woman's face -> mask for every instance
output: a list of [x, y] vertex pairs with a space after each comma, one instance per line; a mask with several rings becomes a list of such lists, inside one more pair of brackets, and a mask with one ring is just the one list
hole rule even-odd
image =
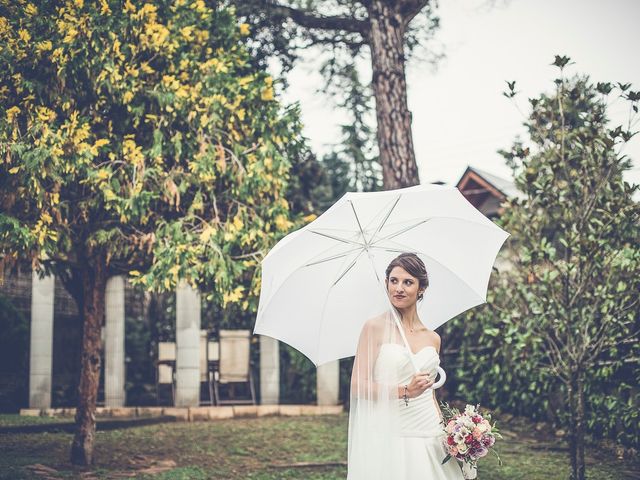
[[414, 305], [417, 301], [418, 294], [420, 293], [419, 280], [415, 277], [411, 275], [401, 267], [397, 266], [391, 270], [387, 283], [387, 288], [392, 304], [399, 309], [403, 309]]

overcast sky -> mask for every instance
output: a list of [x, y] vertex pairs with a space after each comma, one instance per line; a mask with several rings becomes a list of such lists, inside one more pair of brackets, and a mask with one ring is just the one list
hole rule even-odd
[[[455, 184], [468, 164], [507, 178], [511, 173], [495, 150], [508, 147], [522, 128], [523, 117], [514, 104], [502, 96], [506, 80], [515, 80], [521, 93], [519, 105], [524, 113], [528, 113], [527, 98], [551, 90], [557, 69], [550, 66], [555, 54], [569, 55], [575, 63], [567, 72], [589, 74], [593, 80], [632, 83], [634, 91], [640, 89], [640, 64], [638, 60], [640, 0], [514, 0], [486, 9], [487, 0], [441, 0], [439, 11], [442, 27], [436, 38], [446, 55], [436, 71], [425, 61], [413, 60], [408, 69], [409, 107], [413, 115], [413, 136], [422, 183], [440, 180]], [[309, 51], [307, 61], [295, 68], [288, 78], [290, 86], [285, 95], [286, 101], [300, 101], [307, 136], [315, 152], [325, 153], [340, 139], [339, 124], [344, 120], [327, 97], [315, 92], [323, 80], [317, 72], [317, 52]], [[624, 150], [634, 161], [634, 168], [627, 176], [628, 181], [640, 183], [640, 140], [636, 137]], [[619, 123], [627, 119], [628, 109], [621, 101], [611, 107], [611, 116]], [[365, 68], [362, 73], [369, 78], [370, 73]]]

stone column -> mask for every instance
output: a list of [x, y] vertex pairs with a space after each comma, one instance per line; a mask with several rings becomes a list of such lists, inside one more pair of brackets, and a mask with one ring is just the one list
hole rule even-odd
[[125, 280], [123, 276], [115, 276], [108, 279], [106, 286], [105, 299], [105, 337], [104, 341], [105, 361], [105, 407], [121, 407], [125, 405]]
[[335, 361], [319, 366], [317, 369], [317, 405], [337, 405], [339, 401], [339, 361]]
[[200, 401], [200, 335], [201, 309], [199, 292], [185, 282], [181, 282], [177, 289], [176, 298], [176, 407], [183, 407], [198, 406]]
[[33, 270], [32, 277], [31, 321], [30, 344], [29, 408], [51, 408], [52, 366], [53, 332], [55, 285], [55, 276], [49, 275], [40, 278], [38, 272]]
[[261, 404], [268, 405], [279, 405], [280, 370], [279, 359], [279, 342], [275, 339], [262, 335], [260, 338], [260, 382]]

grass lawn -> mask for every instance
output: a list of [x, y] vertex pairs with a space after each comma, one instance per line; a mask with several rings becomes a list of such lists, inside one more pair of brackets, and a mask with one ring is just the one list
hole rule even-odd
[[[346, 478], [347, 416], [301, 417], [272, 417], [188, 423], [175, 422], [98, 431], [95, 451], [96, 463], [92, 469], [73, 468], [67, 461], [72, 434], [52, 428], [49, 432], [30, 433], [0, 432], [0, 479], [66, 479], [75, 478], [84, 480], [130, 478], [173, 480], [182, 479], [243, 479], [266, 480], [287, 479], [322, 480]], [[501, 425], [505, 440], [498, 444], [503, 466], [499, 467], [494, 456], [482, 460], [479, 469], [479, 480], [551, 480], [568, 478], [568, 461], [566, 445], [554, 438], [545, 438], [536, 433], [526, 424], [513, 422], [513, 425]], [[589, 451], [587, 478], [602, 480], [628, 480], [640, 478], [640, 463], [618, 461], [612, 456]], [[50, 419], [0, 415], [0, 428], [41, 423]]]

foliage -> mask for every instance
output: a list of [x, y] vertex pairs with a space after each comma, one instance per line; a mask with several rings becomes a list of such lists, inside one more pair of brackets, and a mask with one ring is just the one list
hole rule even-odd
[[[251, 27], [251, 38], [249, 43], [252, 53], [252, 57], [262, 65], [266, 65], [269, 60], [278, 60], [284, 72], [289, 71], [299, 59], [302, 52], [312, 46], [318, 47], [322, 52], [324, 59], [321, 70], [329, 84], [339, 85], [344, 73], [354, 68], [358, 59], [365, 58], [368, 53], [368, 37], [357, 26], [366, 21], [368, 16], [366, 2], [354, 0], [343, 1], [337, 0], [298, 0], [283, 2], [257, 0], [241, 1], [232, 0], [228, 3], [235, 5], [239, 16], [243, 17]], [[431, 2], [422, 6], [408, 26], [405, 36], [405, 45], [408, 59], [414, 58], [436, 64], [443, 56], [434, 45], [434, 37], [440, 26], [440, 20], [436, 13], [437, 5]], [[332, 93], [340, 94], [339, 88]], [[409, 9], [416, 8], [412, 5]]]
[[[555, 64], [560, 71], [554, 92], [530, 99], [531, 113], [526, 123], [530, 141], [517, 141], [511, 150], [502, 152], [514, 172], [515, 182], [523, 197], [508, 199], [500, 225], [512, 234], [503, 261], [505, 265], [492, 280], [487, 305], [456, 320], [448, 327], [449, 344], [461, 345], [456, 375], [460, 381], [457, 395], [537, 418], [549, 418], [573, 432], [580, 427], [579, 396], [584, 395], [584, 412], [587, 431], [596, 436], [606, 436], [636, 447], [640, 444], [637, 409], [640, 403], [637, 364], [640, 351], [638, 336], [640, 325], [637, 293], [640, 289], [639, 206], [633, 198], [640, 188], [624, 181], [623, 174], [632, 164], [619, 148], [634, 135], [633, 128], [639, 94], [623, 84], [593, 83], [586, 77], [565, 78], [564, 70], [570, 59], [557, 56]], [[630, 119], [626, 126], [611, 127], [606, 113], [616, 94], [630, 106]], [[505, 96], [512, 98], [516, 93], [513, 82]]]
[[382, 172], [377, 153], [377, 145], [375, 140], [376, 130], [370, 127], [368, 118], [372, 110], [371, 104], [373, 99], [369, 86], [363, 85], [354, 66], [349, 66], [342, 74], [338, 87], [344, 91], [344, 99], [340, 105], [349, 113], [349, 121], [341, 126], [342, 134], [342, 141], [333, 152], [323, 158], [323, 166], [327, 169], [332, 195], [332, 203], [348, 191], [376, 191], [382, 189]]
[[[259, 286], [253, 272], [260, 257], [291, 225], [286, 194], [291, 152], [299, 148], [297, 109], [284, 109], [274, 98], [274, 79], [252, 65], [244, 43], [249, 26], [237, 24], [233, 10], [208, 7], [203, 1], [165, 0], [140, 4], [103, 1], [99, 2], [68, 1], [60, 4], [3, 2], [0, 8], [0, 107], [5, 113], [0, 120], [1, 249], [3, 261], [25, 254], [51, 265], [45, 257], [71, 272], [83, 264], [83, 256], [102, 255], [112, 273], [129, 272], [138, 283], [153, 289], [172, 290], [180, 279], [211, 288], [219, 304], [239, 303], [244, 310], [254, 308], [254, 294]], [[236, 282], [248, 272], [252, 281], [247, 288]]]
[[[258, 64], [276, 59], [285, 73], [292, 68], [302, 50], [315, 46], [314, 53], [320, 62], [320, 71], [327, 81], [323, 91], [336, 97], [336, 103], [356, 117], [356, 124], [343, 126], [345, 149], [328, 155], [325, 162], [331, 174], [349, 171], [355, 178], [354, 182], [359, 190], [369, 190], [381, 183], [381, 176], [387, 189], [419, 183], [410, 125], [411, 121], [406, 99], [405, 63], [414, 54], [435, 65], [442, 56], [432, 45], [433, 36], [439, 28], [439, 19], [436, 13], [437, 3], [408, 1], [386, 2], [379, 0], [369, 1], [289, 1], [285, 2], [265, 0], [232, 1], [240, 15], [252, 25], [251, 47]], [[362, 61], [368, 60], [371, 66], [373, 91], [377, 97], [376, 105], [378, 124], [376, 129], [371, 129], [364, 123], [359, 122], [360, 112], [353, 108], [352, 102], [359, 97], [359, 91], [354, 94], [353, 90], [361, 86], [364, 92], [370, 85], [361, 85], [354, 75]], [[374, 141], [374, 135], [379, 146], [380, 155], [370, 155], [370, 146], [361, 144]], [[331, 186], [338, 192], [346, 188], [343, 181]], [[371, 110], [369, 100], [360, 104]], [[393, 122], [385, 121], [393, 117]]]

